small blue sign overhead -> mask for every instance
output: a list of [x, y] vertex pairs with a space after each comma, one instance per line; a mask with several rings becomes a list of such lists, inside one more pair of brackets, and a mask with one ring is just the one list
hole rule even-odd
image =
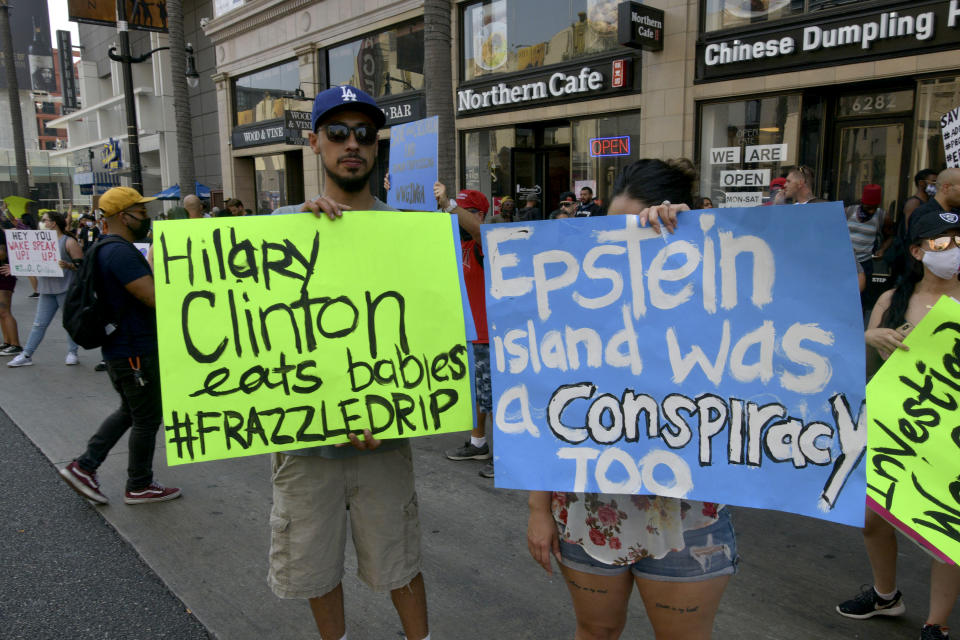
[[391, 127], [389, 170], [391, 187], [388, 193], [388, 204], [396, 209], [434, 211], [437, 207], [432, 188], [438, 177], [437, 157], [438, 153], [438, 116], [428, 118]]

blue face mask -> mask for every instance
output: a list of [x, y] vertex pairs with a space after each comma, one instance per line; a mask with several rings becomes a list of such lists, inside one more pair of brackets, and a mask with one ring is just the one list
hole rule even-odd
[[937, 192], [936, 185], [932, 184], [928, 184], [925, 188], [925, 191], [928, 196], [933, 197]]

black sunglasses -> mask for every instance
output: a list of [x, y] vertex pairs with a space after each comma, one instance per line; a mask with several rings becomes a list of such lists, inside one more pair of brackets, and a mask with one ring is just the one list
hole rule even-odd
[[352, 130], [358, 143], [365, 146], [374, 144], [378, 138], [378, 129], [372, 125], [366, 124], [360, 124], [355, 126], [351, 126], [341, 123], [333, 123], [322, 126], [326, 135], [331, 142], [338, 143], [346, 142]]

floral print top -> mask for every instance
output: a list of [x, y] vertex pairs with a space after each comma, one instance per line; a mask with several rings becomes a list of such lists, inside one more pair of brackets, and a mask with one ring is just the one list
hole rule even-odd
[[586, 493], [565, 493], [553, 492], [552, 497], [552, 510], [562, 540], [579, 546], [594, 559], [612, 565], [629, 565], [649, 557], [659, 559], [671, 552], [681, 550], [685, 547], [683, 532], [710, 526], [718, 520], [718, 511], [725, 506], [713, 503], [649, 495], [621, 495]]

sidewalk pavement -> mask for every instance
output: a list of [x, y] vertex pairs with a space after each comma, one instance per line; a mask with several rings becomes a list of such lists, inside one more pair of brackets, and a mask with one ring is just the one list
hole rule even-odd
[[[96, 508], [62, 485], [84, 508], [98, 511], [214, 636], [222, 640], [318, 638], [306, 602], [276, 599], [266, 584], [271, 495], [268, 456], [168, 467], [159, 435], [155, 469], [158, 482], [183, 488], [183, 497], [167, 503], [131, 506], [122, 503], [126, 461], [126, 438], [122, 439], [100, 470], [101, 483], [112, 504]], [[566, 588], [556, 572], [551, 578], [534, 564], [526, 548], [526, 492], [497, 489], [476, 474], [483, 463], [446, 461], [441, 452], [462, 442], [464, 433], [413, 439], [432, 637], [438, 640], [541, 640], [573, 637], [574, 621]], [[908, 541], [901, 544], [899, 584], [908, 604], [908, 613], [900, 619], [847, 620], [834, 612], [835, 603], [853, 596], [871, 578], [858, 529], [776, 512], [735, 508], [734, 518], [742, 560], [740, 573], [730, 582], [717, 617], [715, 638], [784, 640], [915, 639], [926, 612], [929, 560]], [[99, 352], [81, 352], [79, 366], [65, 367], [66, 344], [58, 313], [29, 368], [9, 369], [0, 360], [0, 406], [57, 468], [81, 453], [88, 438], [119, 401], [104, 372], [94, 372]], [[387, 594], [373, 594], [355, 577], [356, 558], [349, 543], [344, 583], [348, 630], [351, 640], [398, 639], [403, 635]], [[35, 304], [24, 281], [14, 297], [13, 310], [19, 321], [21, 341], [27, 340]], [[653, 638], [640, 600], [631, 600], [624, 638]], [[69, 512], [51, 515], [68, 532], [77, 524]], [[172, 636], [147, 633], [149, 620], [145, 614], [143, 640]], [[95, 632], [71, 637], [104, 638]], [[52, 550], [50, 562], [59, 562], [58, 554]]]

